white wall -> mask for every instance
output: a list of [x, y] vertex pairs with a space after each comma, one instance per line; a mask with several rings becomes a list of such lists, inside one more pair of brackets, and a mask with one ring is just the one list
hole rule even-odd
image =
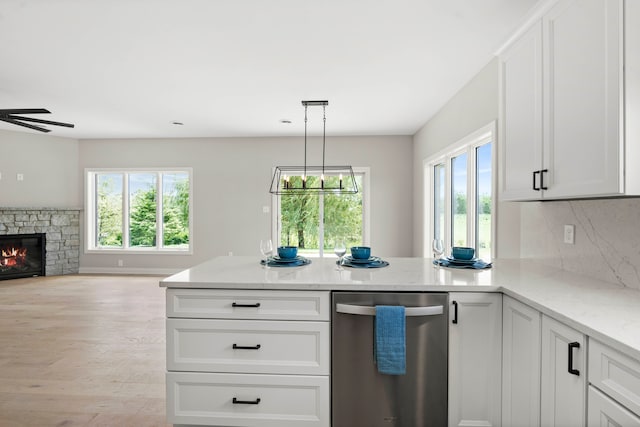
[[[423, 164], [424, 160], [498, 118], [498, 62], [496, 58], [489, 63], [433, 117], [414, 135], [413, 175], [414, 183], [414, 245], [413, 252], [414, 256], [431, 256], [428, 249], [425, 254], [423, 246], [424, 225], [424, 177]], [[496, 243], [497, 257], [519, 257], [520, 241], [519, 206], [514, 204], [499, 203], [495, 217], [498, 239]], [[497, 143], [493, 149], [499, 149]]]
[[[124, 269], [180, 269], [192, 266], [213, 257], [232, 252], [236, 255], [254, 255], [259, 258], [259, 241], [270, 232], [270, 215], [262, 212], [263, 206], [271, 206], [271, 196], [268, 192], [273, 167], [277, 165], [300, 165], [303, 160], [303, 142], [301, 138], [205, 138], [199, 139], [119, 140], [81, 140], [79, 169], [105, 167], [193, 167], [194, 218], [193, 255], [125, 255], [81, 254], [80, 263], [81, 271], [92, 271], [116, 268], [118, 258], [125, 261]], [[327, 164], [349, 164], [355, 167], [369, 167], [371, 172], [371, 245], [375, 253], [382, 256], [410, 256], [413, 244], [412, 223], [412, 173], [411, 169], [412, 137], [394, 136], [376, 136], [372, 137], [327, 137]], [[319, 140], [310, 138], [308, 159], [310, 164], [321, 164]]]
[[[31, 207], [80, 208], [82, 204], [78, 166], [79, 152], [79, 144], [77, 140], [52, 136], [46, 134], [8, 131], [0, 130], [0, 207]], [[24, 180], [18, 182], [16, 178], [16, 174], [23, 174]]]

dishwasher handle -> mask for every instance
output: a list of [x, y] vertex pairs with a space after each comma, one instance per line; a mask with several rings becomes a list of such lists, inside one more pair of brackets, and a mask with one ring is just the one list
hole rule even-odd
[[[358, 315], [371, 316], [375, 316], [376, 312], [375, 306], [366, 306], [337, 303], [336, 306], [336, 312], [340, 313]], [[436, 305], [438, 306], [414, 307], [405, 307], [405, 316], [409, 317], [422, 316], [427, 316], [443, 314], [443, 305]]]

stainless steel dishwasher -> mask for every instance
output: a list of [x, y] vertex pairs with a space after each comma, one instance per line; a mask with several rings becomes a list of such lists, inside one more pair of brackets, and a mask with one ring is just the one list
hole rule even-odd
[[[332, 297], [332, 357], [331, 380], [332, 404], [332, 427], [422, 427], [447, 425], [448, 329], [448, 293], [399, 293], [333, 292]], [[405, 307], [406, 327], [406, 375], [387, 375], [379, 373], [374, 362], [374, 322], [376, 305], [400, 305]]]

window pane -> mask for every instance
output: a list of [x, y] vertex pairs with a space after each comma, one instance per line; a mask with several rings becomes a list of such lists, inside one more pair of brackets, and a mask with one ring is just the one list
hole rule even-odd
[[163, 219], [163, 247], [170, 248], [188, 248], [189, 244], [189, 177], [187, 173], [163, 173], [162, 177], [163, 201], [162, 205], [163, 209], [162, 215]]
[[452, 219], [452, 246], [467, 246], [467, 203], [468, 199], [467, 180], [467, 153], [452, 158], [451, 163], [452, 183], [451, 187]]
[[155, 173], [134, 173], [129, 175], [129, 207], [130, 211], [129, 244], [130, 247], [156, 247], [156, 214], [157, 210], [156, 193], [156, 180], [157, 178]]
[[491, 180], [492, 170], [491, 156], [492, 146], [491, 142], [481, 146], [476, 149], [476, 189], [477, 199], [476, 204], [477, 208], [476, 229], [477, 236], [476, 236], [478, 256], [483, 259], [491, 259], [491, 232], [492, 214], [491, 210], [492, 206], [492, 193]]
[[445, 220], [445, 164], [439, 164], [434, 167], [433, 173], [434, 193], [433, 215], [434, 225], [434, 238], [445, 241], [445, 232], [444, 228]]
[[113, 174], [96, 174], [96, 187], [97, 193], [96, 202], [96, 246], [107, 248], [119, 248], [123, 246], [123, 175], [115, 173]]
[[[281, 195], [281, 228], [280, 245], [285, 245], [298, 246], [300, 253], [311, 250], [315, 252], [319, 250], [318, 228], [319, 220], [319, 198], [318, 194], [305, 193], [306, 194], [299, 194]], [[307, 183], [311, 186], [320, 185], [319, 177], [309, 175]], [[293, 186], [300, 187], [302, 183], [301, 176], [291, 176], [290, 181]]]
[[[363, 176], [357, 174], [355, 177], [358, 188], [358, 193], [354, 194], [324, 194], [324, 249], [332, 254], [336, 239], [343, 240], [347, 249], [353, 246], [358, 246], [363, 244], [363, 201], [362, 197], [363, 193]], [[338, 176], [327, 177], [328, 184], [338, 187]], [[332, 180], [336, 182], [329, 182]]]

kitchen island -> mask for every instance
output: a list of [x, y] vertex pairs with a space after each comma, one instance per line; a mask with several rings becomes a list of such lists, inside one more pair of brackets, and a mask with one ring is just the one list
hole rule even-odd
[[345, 267], [343, 271], [336, 271], [335, 258], [312, 259], [311, 265], [292, 268], [263, 268], [256, 257], [218, 257], [161, 280], [160, 285], [169, 288], [295, 290], [429, 292], [502, 292], [591, 336], [595, 337], [628, 353], [640, 360], [640, 291], [593, 279], [526, 260], [508, 259], [494, 261], [492, 269], [480, 270], [443, 268], [437, 269], [429, 258], [388, 258], [390, 266], [377, 269], [354, 269]]
[[[586, 383], [587, 347], [611, 349], [634, 365], [640, 362], [640, 291], [571, 273], [527, 260], [496, 260], [491, 269], [482, 270], [435, 268], [430, 259], [416, 258], [388, 258], [389, 267], [377, 269], [336, 269], [335, 258], [313, 259], [310, 265], [292, 268], [280, 267], [263, 268], [256, 257], [219, 257], [161, 280], [161, 286], [169, 288], [167, 302], [168, 312], [176, 303], [175, 295], [170, 296], [170, 292], [194, 292], [181, 295], [189, 300], [206, 290], [229, 294], [252, 291], [261, 295], [294, 293], [298, 299], [302, 295], [312, 295], [319, 298], [318, 306], [328, 304], [329, 292], [342, 291], [373, 292], [447, 292], [451, 295], [474, 294], [494, 294], [503, 295], [533, 310], [541, 321], [556, 322], [573, 330], [584, 337], [582, 356], [575, 362], [582, 372], [579, 388], [586, 409], [586, 391], [598, 386], [598, 380], [589, 378], [592, 385]], [[328, 409], [328, 397], [317, 398], [327, 391], [329, 375], [328, 349], [322, 350], [328, 343], [316, 347], [317, 365], [310, 370], [288, 371], [284, 368], [269, 368], [274, 380], [295, 378], [301, 381], [318, 380], [319, 394], [314, 398]], [[297, 321], [296, 327], [315, 325], [319, 328], [328, 328], [329, 320], [328, 312], [314, 319], [315, 313], [302, 315], [298, 318], [285, 315], [279, 319]], [[173, 374], [169, 363], [175, 341], [168, 326], [168, 376]], [[293, 420], [292, 425], [330, 425], [325, 417], [319, 423], [299, 421], [303, 418]], [[638, 383], [640, 375], [628, 369], [624, 371], [632, 385]], [[199, 419], [186, 417], [190, 423], [207, 425], [206, 416]], [[190, 371], [186, 377], [180, 377], [180, 381], [191, 381], [200, 374]], [[168, 406], [177, 398], [170, 387], [168, 378]], [[538, 334], [538, 345], [544, 352], [545, 338]], [[261, 321], [277, 319], [278, 313], [263, 317]], [[624, 397], [619, 397], [614, 390], [608, 394], [624, 403]], [[503, 372], [503, 391], [509, 374]], [[570, 342], [570, 352], [581, 345]], [[260, 367], [246, 372], [268, 372]], [[257, 328], [266, 323], [255, 321], [253, 325]], [[260, 319], [251, 315], [240, 319]], [[278, 420], [279, 425], [288, 425], [286, 421]], [[560, 357], [564, 362], [566, 371], [566, 357]], [[218, 314], [205, 317], [219, 318]], [[258, 423], [254, 425], [272, 425], [267, 423]], [[543, 398], [542, 406], [544, 414], [545, 403]], [[225, 412], [225, 422], [230, 422]], [[200, 366], [193, 371], [204, 370]], [[588, 367], [595, 372], [597, 367]]]

